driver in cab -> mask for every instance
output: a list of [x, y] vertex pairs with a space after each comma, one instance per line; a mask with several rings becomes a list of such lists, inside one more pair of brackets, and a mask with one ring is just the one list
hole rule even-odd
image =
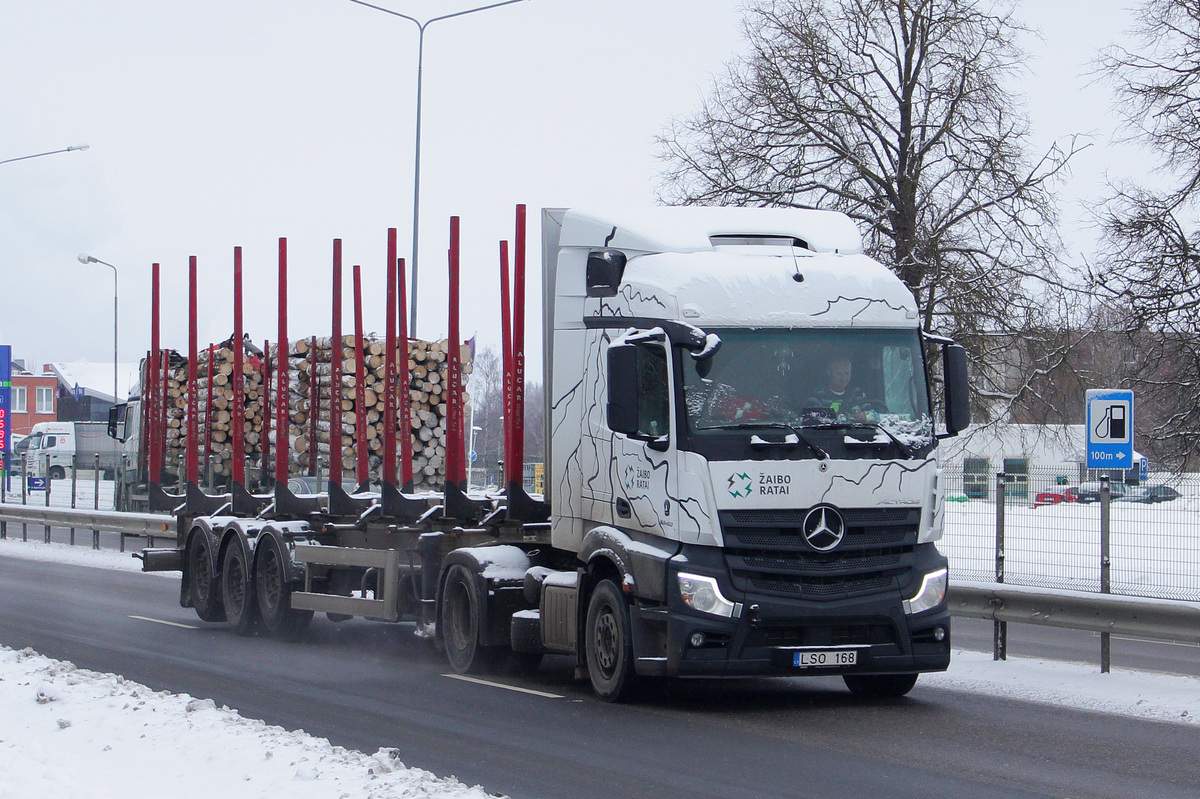
[[837, 421], [874, 422], [878, 420], [877, 404], [868, 399], [864, 391], [859, 387], [851, 385], [853, 370], [851, 360], [843, 355], [834, 355], [828, 363], [825, 372], [825, 382], [808, 400], [805, 405], [805, 411], [829, 417]]

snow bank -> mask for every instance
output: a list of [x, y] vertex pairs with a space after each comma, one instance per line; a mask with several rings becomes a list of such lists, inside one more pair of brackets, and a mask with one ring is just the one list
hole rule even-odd
[[85, 796], [98, 799], [167, 794], [176, 798], [224, 796], [305, 799], [337, 797], [390, 798], [489, 799], [490, 793], [404, 765], [397, 750], [381, 749], [371, 756], [333, 745], [322, 739], [241, 717], [237, 712], [204, 699], [155, 691], [120, 677], [79, 669], [70, 663], [48, 659], [29, 650], [18, 651], [0, 647], [0, 799], [31, 799], [49, 796]]
[[1104, 713], [1182, 723], [1200, 726], [1200, 678], [1143, 671], [1115, 669], [1108, 674], [1101, 674], [1097, 665], [1012, 657], [1005, 661], [995, 662], [990, 653], [955, 649], [948, 672], [922, 675], [917, 686], [938, 687]]

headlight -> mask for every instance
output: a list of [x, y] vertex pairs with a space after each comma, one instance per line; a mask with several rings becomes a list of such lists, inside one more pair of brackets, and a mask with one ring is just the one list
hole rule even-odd
[[731, 602], [723, 596], [715, 579], [704, 576], [681, 572], [676, 575], [681, 596], [685, 604], [696, 611], [726, 617], [740, 617], [741, 604]]
[[910, 615], [922, 612], [933, 608], [941, 604], [946, 599], [948, 580], [948, 571], [946, 567], [924, 575], [920, 588], [913, 597], [904, 601], [905, 612]]

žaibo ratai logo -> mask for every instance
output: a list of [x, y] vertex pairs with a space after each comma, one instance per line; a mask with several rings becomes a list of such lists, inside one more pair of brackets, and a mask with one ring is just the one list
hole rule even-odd
[[728, 489], [731, 496], [737, 498], [742, 498], [750, 496], [753, 492], [753, 486], [752, 481], [749, 475], [745, 473], [735, 473], [730, 476], [728, 480]]

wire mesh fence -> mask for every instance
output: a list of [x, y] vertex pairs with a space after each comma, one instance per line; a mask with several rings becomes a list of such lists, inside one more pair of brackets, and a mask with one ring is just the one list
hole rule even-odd
[[[984, 474], [959, 467], [944, 470], [946, 493], [945, 533], [940, 546], [950, 559], [952, 575], [961, 580], [994, 581], [1001, 572], [1004, 582], [1033, 587], [1101, 591], [1102, 529], [1099, 474], [1089, 473], [1084, 481], [1055, 469], [1032, 469], [1018, 473]], [[1200, 600], [1200, 475], [1151, 475], [1137, 486], [1112, 479], [1108, 534], [1111, 593], [1150, 598]]]

